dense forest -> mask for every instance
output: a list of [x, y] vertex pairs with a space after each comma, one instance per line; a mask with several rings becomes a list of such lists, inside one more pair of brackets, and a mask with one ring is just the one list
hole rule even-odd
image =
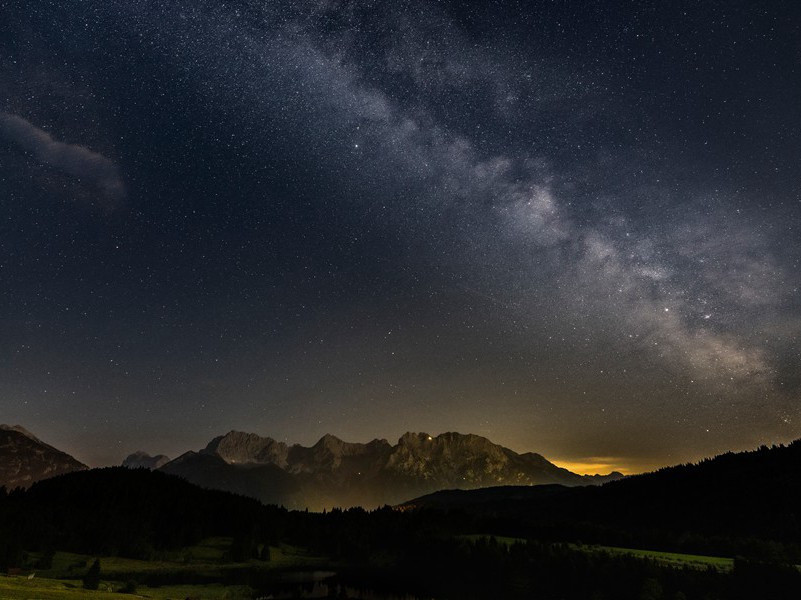
[[575, 540], [631, 547], [658, 547], [677, 551], [729, 556], [741, 555], [761, 559], [768, 557], [801, 564], [801, 440], [786, 446], [762, 447], [754, 451], [725, 454], [693, 464], [679, 465], [595, 487], [566, 488], [559, 486], [542, 486], [523, 488], [494, 488], [471, 491], [444, 491], [410, 502], [406, 508], [438, 509], [452, 514], [463, 513], [490, 520], [500, 533], [568, 541]]

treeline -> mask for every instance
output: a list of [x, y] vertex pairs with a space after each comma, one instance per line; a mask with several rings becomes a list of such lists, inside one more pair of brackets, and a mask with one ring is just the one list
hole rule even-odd
[[472, 541], [459, 533], [493, 530], [499, 525], [490, 518], [477, 519], [466, 513], [425, 510], [407, 513], [386, 508], [370, 512], [358, 509], [306, 515], [285, 531], [290, 542], [307, 546], [313, 553], [328, 556], [356, 569], [352, 583], [367, 583], [373, 587], [392, 589], [398, 580], [404, 583], [398, 592], [408, 591], [411, 585], [419, 594], [448, 598], [534, 598], [636, 600], [733, 599], [787, 600], [801, 598], [801, 571], [779, 557], [736, 557], [731, 573], [710, 569], [668, 567], [650, 560], [538, 539], [510, 544], [499, 543], [492, 537]]
[[307, 548], [314, 554], [335, 559], [362, 560], [378, 548], [404, 548], [407, 541], [433, 535], [451, 535], [470, 528], [465, 523], [472, 520], [425, 512], [418, 514], [401, 513], [390, 508], [369, 512], [362, 509], [336, 510], [325, 513], [289, 511], [281, 507], [266, 506], [254, 499], [225, 492], [200, 488], [178, 477], [156, 471], [114, 467], [73, 473], [38, 482], [28, 489], [0, 490], [0, 569], [19, 566], [25, 551], [51, 556], [55, 549], [96, 556], [121, 556], [148, 560], [164, 557], [167, 553], [193, 545], [209, 537], [232, 537], [228, 560], [238, 562], [253, 558], [269, 560], [269, 547], [283, 542]]
[[674, 568], [630, 556], [580, 550], [560, 544], [549, 544], [533, 541], [508, 545], [498, 543], [493, 538], [467, 542], [452, 539], [436, 541], [407, 555], [401, 572], [412, 575], [427, 592], [443, 598], [475, 599], [496, 598], [517, 599], [532, 598], [572, 600], [697, 600], [725, 599], [738, 600], [796, 600], [801, 592], [801, 573], [793, 567], [755, 562], [738, 559], [731, 573], [723, 573], [714, 569]]
[[493, 522], [495, 532], [556, 540], [575, 540], [628, 547], [658, 548], [690, 553], [747, 557], [801, 563], [801, 440], [786, 446], [763, 447], [751, 452], [729, 453], [694, 464], [681, 465], [595, 487], [532, 490], [523, 497], [504, 494], [503, 488], [476, 491], [487, 500], [473, 503], [470, 492], [436, 494], [430, 504], [449, 514], [460, 513]]
[[583, 488], [569, 506], [582, 509], [580, 514], [595, 515], [610, 523], [617, 523], [643, 530], [655, 526], [709, 536], [740, 536], [795, 543], [801, 539], [801, 439], [786, 446], [761, 447], [754, 451], [724, 454], [698, 463], [665, 468], [654, 473], [632, 477], [597, 488]]
[[28, 489], [18, 489], [8, 492], [0, 487], [0, 567], [12, 566], [22, 550], [45, 552], [55, 549], [95, 555], [114, 555], [150, 559], [162, 551], [184, 548], [210, 536], [233, 536], [245, 531], [258, 530], [261, 537], [276, 537], [281, 535], [270, 528], [282, 524], [283, 509], [263, 506], [258, 501], [224, 492], [201, 489], [181, 479], [161, 473], [117, 467], [78, 472], [38, 482]]

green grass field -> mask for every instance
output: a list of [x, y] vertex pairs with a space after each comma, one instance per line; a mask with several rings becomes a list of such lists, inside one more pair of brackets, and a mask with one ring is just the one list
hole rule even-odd
[[[241, 563], [227, 562], [226, 555], [231, 544], [231, 538], [209, 538], [201, 543], [167, 555], [159, 560], [141, 560], [117, 557], [99, 557], [101, 565], [101, 584], [98, 591], [83, 590], [81, 579], [96, 557], [58, 551], [53, 558], [52, 567], [46, 570], [27, 569], [19, 576], [0, 576], [0, 599], [49, 600], [69, 600], [83, 598], [106, 600], [126, 598], [148, 598], [156, 600], [183, 600], [188, 597], [206, 600], [236, 600], [251, 598], [253, 590], [244, 586], [224, 586], [219, 584], [147, 586], [139, 585], [135, 594], [122, 596], [119, 592], [128, 580], [152, 573], [180, 575], [190, 573], [208, 577], [221, 576], [226, 569], [248, 568], [263, 571], [276, 571], [299, 568], [314, 568], [327, 564], [326, 559], [310, 556], [301, 549], [288, 545], [270, 546], [271, 561], [253, 560]], [[33, 565], [39, 557], [36, 553], [32, 553], [28, 561]], [[35, 577], [27, 579], [32, 572]]]
[[[733, 569], [733, 558], [688, 554], [650, 550], [594, 545], [585, 545], [569, 544], [569, 547], [582, 552], [606, 552], [610, 554], [634, 556], [640, 558], [653, 560], [661, 565], [681, 567], [705, 568], [712, 567], [722, 571], [727, 571]], [[525, 539], [520, 538], [474, 534], [459, 537], [473, 541], [482, 538], [494, 537], [499, 544], [510, 545], [516, 542], [525, 543]]]
[[654, 560], [658, 563], [669, 566], [705, 568], [712, 567], [724, 571], [732, 570], [734, 562], [732, 558], [678, 553], [659, 551], [592, 545], [570, 545], [574, 548], [586, 552], [606, 552], [610, 554], [629, 555], [641, 558]]
[[[111, 579], [122, 579], [129, 574], [166, 573], [185, 573], [216, 574], [225, 569], [247, 567], [256, 569], [271, 570], [302, 567], [312, 567], [325, 563], [324, 559], [309, 556], [301, 549], [287, 545], [275, 546], [270, 547], [271, 560], [266, 562], [255, 560], [239, 563], [226, 562], [225, 555], [232, 541], [228, 538], [210, 538], [197, 545], [169, 555], [159, 560], [141, 560], [118, 557], [100, 557], [102, 573]], [[57, 552], [53, 559], [52, 568], [45, 570], [36, 570], [37, 576], [54, 579], [81, 577], [96, 557], [63, 552]], [[38, 554], [32, 553], [32, 564], [38, 558]]]
[[36, 577], [30, 581], [25, 577], [0, 577], [0, 598], [12, 600], [76, 600], [84, 598], [98, 600], [119, 600], [123, 598], [147, 598], [155, 600], [183, 600], [188, 597], [197, 597], [206, 600], [243, 600], [252, 598], [252, 589], [242, 586], [223, 586], [219, 584], [167, 586], [152, 588], [140, 585], [135, 594], [121, 594], [117, 591], [122, 587], [122, 582], [101, 581], [101, 590], [93, 591], [82, 589], [80, 580], [61, 580]]

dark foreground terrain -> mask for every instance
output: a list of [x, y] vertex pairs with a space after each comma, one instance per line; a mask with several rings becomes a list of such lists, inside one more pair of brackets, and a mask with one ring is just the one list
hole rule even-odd
[[75, 472], [36, 483], [28, 489], [0, 492], [0, 566], [11, 576], [0, 578], [0, 598], [119, 598], [122, 591], [152, 598], [390, 598], [697, 599], [787, 599], [801, 597], [799, 510], [801, 498], [801, 442], [735, 454], [594, 487], [567, 488], [559, 486], [496, 488], [466, 492], [443, 492], [393, 508], [315, 513], [286, 510], [225, 492], [202, 489], [174, 476], [142, 469], [114, 468]]

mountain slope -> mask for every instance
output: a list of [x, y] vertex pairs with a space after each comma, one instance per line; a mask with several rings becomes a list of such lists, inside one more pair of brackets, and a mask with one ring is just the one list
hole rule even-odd
[[222, 490], [258, 499], [267, 504], [296, 506], [299, 493], [298, 484], [292, 476], [273, 464], [230, 464], [217, 455], [189, 451], [158, 469], [165, 473], [178, 476], [202, 488]]
[[10, 489], [17, 487], [26, 487], [37, 481], [65, 473], [86, 469], [87, 467], [69, 455], [43, 442], [31, 433], [19, 426], [0, 425], [0, 485]]
[[554, 483], [565, 485], [587, 485], [619, 478], [620, 474], [588, 477], [576, 474], [552, 464], [540, 455], [532, 453], [518, 454], [477, 435], [466, 435], [450, 432], [434, 437], [424, 433], [406, 433], [394, 446], [385, 440], [377, 439], [365, 444], [345, 442], [331, 435], [325, 435], [313, 446], [288, 445], [256, 434], [233, 431], [213, 439], [201, 452], [190, 452], [160, 468], [166, 472], [181, 476], [201, 486], [236, 492], [290, 507], [320, 509], [325, 507], [358, 505], [370, 507], [397, 503], [409, 498], [444, 488], [472, 488], [510, 484], [527, 485]]

